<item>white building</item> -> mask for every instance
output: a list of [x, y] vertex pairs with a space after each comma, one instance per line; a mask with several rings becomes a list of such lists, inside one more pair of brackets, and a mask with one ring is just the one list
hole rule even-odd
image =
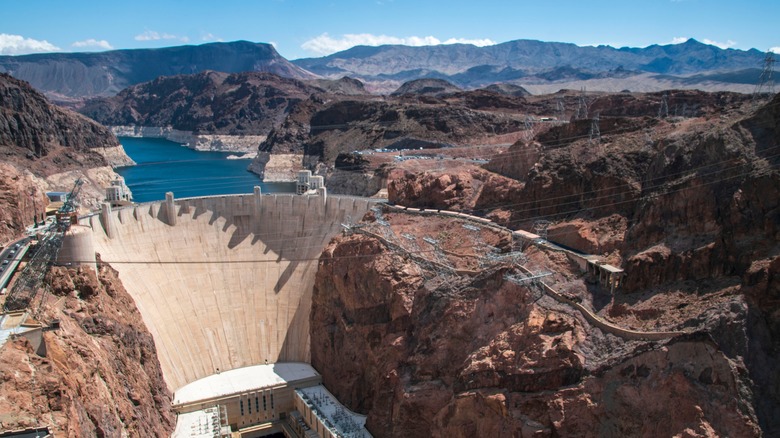
[[298, 172], [296, 184], [296, 194], [300, 195], [307, 194], [317, 194], [318, 189], [325, 187], [323, 176], [312, 176], [311, 170], [302, 170]]
[[125, 184], [123, 179], [112, 180], [110, 186], [106, 188], [106, 201], [112, 204], [120, 203], [124, 201], [129, 201], [132, 199], [131, 194], [129, 188]]

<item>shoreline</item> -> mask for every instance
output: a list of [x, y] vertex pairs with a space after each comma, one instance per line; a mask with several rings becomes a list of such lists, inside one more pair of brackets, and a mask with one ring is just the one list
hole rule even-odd
[[236, 135], [214, 134], [196, 134], [190, 131], [182, 131], [169, 127], [123, 126], [109, 126], [110, 130], [118, 137], [147, 138], [160, 138], [168, 140], [194, 150], [216, 152], [232, 152], [238, 154], [244, 154], [239, 159], [247, 159], [256, 157], [259, 146], [268, 137], [264, 135]]

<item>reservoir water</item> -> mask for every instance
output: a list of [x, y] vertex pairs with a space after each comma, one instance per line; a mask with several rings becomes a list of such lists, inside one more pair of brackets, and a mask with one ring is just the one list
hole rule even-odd
[[138, 203], [165, 199], [165, 192], [172, 191], [175, 197], [179, 198], [214, 195], [252, 193], [254, 186], [261, 186], [263, 193], [295, 192], [295, 183], [262, 183], [258, 176], [246, 170], [250, 161], [246, 159], [228, 159], [229, 153], [196, 151], [167, 140], [159, 139], [120, 137], [119, 139], [126, 152], [138, 165], [118, 168], [115, 171], [125, 178], [126, 183], [133, 193], [133, 201]]

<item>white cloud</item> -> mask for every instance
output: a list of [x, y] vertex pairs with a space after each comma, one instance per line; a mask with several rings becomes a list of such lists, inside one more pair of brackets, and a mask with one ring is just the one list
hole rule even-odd
[[79, 48], [94, 48], [99, 49], [110, 50], [114, 48], [109, 42], [105, 40], [87, 39], [88, 40], [78, 41], [72, 43], [72, 47]]
[[670, 43], [671, 44], [680, 44], [684, 43], [690, 39], [689, 37], [674, 37]]
[[325, 33], [303, 43], [301, 47], [305, 50], [321, 55], [326, 55], [360, 45], [373, 46], [392, 44], [414, 46], [422, 46], [446, 44], [472, 44], [478, 46], [487, 46], [497, 44], [489, 39], [479, 39], [451, 38], [443, 41], [433, 36], [422, 36], [399, 37], [384, 35], [362, 34], [346, 34], [339, 38], [334, 38]]
[[217, 42], [221, 42], [225, 41], [221, 38], [215, 36], [215, 35], [211, 33], [207, 33], [201, 36], [201, 40], [204, 41], [210, 42], [211, 41]]
[[59, 51], [61, 49], [45, 40], [37, 40], [30, 38], [26, 38], [22, 36], [0, 33], [0, 55], [17, 55], [41, 52], [48, 52]]
[[769, 49], [769, 51], [776, 54], [780, 54], [780, 46], [776, 46]]
[[731, 40], [727, 40], [725, 43], [712, 40], [706, 38], [701, 41], [705, 44], [711, 45], [724, 49], [730, 48], [736, 45], [736, 42]]
[[166, 33], [159, 33], [155, 31], [150, 31], [148, 30], [134, 37], [135, 41], [147, 41], [170, 40], [177, 40], [183, 42], [189, 42], [189, 38], [186, 36], [179, 36]]

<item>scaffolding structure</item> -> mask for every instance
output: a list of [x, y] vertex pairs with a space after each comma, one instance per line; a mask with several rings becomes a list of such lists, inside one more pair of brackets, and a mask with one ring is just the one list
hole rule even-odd
[[[13, 285], [5, 302], [4, 311], [13, 311], [29, 309], [41, 289], [45, 291], [41, 298], [39, 304], [43, 303], [50, 286], [43, 283], [45, 277], [56, 260], [65, 234], [73, 223], [78, 221], [78, 204], [77, 200], [83, 181], [80, 177], [75, 182], [62, 207], [56, 213], [57, 222], [46, 228], [27, 264], [21, 272]], [[37, 317], [41, 310], [41, 305], [33, 311], [33, 316]]]

